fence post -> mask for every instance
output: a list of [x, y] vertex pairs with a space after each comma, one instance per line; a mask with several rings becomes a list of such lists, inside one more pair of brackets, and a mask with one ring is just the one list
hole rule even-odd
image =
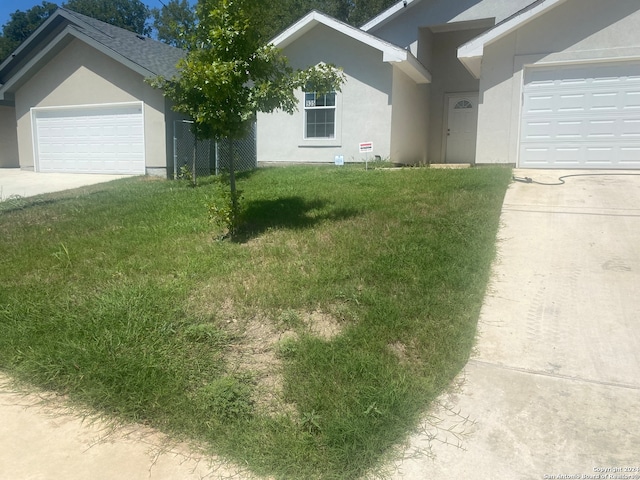
[[194, 140], [193, 148], [192, 165], [192, 183], [194, 187], [196, 184], [196, 166], [197, 144], [197, 138], [194, 132], [193, 136]]
[[219, 143], [217, 139], [215, 141], [215, 174], [216, 176], [219, 175]]
[[174, 168], [173, 169], [173, 176], [174, 180], [176, 180], [178, 175], [177, 168], [178, 159], [177, 158], [178, 154], [177, 149], [177, 130], [176, 126], [177, 124], [177, 120], [174, 120], [173, 125], [173, 164]]

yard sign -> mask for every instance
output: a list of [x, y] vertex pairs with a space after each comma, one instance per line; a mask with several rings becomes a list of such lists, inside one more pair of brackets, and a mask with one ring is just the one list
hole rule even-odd
[[373, 151], [373, 144], [370, 140], [369, 142], [365, 142], [359, 143], [359, 153], [369, 153]]

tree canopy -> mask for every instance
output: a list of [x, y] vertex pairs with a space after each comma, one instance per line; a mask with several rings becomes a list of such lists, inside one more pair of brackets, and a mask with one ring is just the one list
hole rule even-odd
[[69, 0], [62, 6], [74, 11], [102, 21], [134, 32], [143, 35], [147, 35], [151, 34], [151, 28], [147, 23], [151, 12], [141, 0]]
[[[193, 122], [193, 130], [197, 138], [227, 138], [233, 140], [245, 136], [257, 112], [271, 112], [278, 109], [291, 113], [297, 109], [296, 89], [309, 85], [319, 91], [338, 90], [344, 80], [342, 72], [330, 65], [320, 65], [303, 70], [294, 70], [276, 47], [268, 42], [271, 0], [200, 0], [197, 7], [197, 24], [192, 34], [188, 36], [188, 55], [178, 63], [179, 77], [170, 79], [158, 78], [151, 84], [162, 89], [173, 102], [175, 110], [190, 117]], [[224, 212], [231, 236], [235, 233], [239, 216], [238, 195], [235, 182], [233, 142], [231, 140], [229, 159], [230, 205], [220, 208], [214, 207], [215, 212]]]
[[173, 100], [175, 109], [193, 119], [195, 133], [200, 138], [238, 138], [243, 137], [256, 112], [271, 112], [278, 109], [291, 113], [298, 107], [294, 91], [308, 84], [313, 85], [315, 89], [325, 91], [339, 88], [342, 81], [342, 73], [330, 66], [323, 65], [303, 70], [293, 70], [278, 49], [267, 43], [270, 31], [268, 10], [272, 8], [271, 0], [200, 0], [197, 7], [198, 22], [192, 34], [188, 36], [188, 55], [177, 65], [181, 76], [171, 79], [158, 78], [153, 85], [162, 88], [166, 95]]
[[10, 19], [3, 27], [2, 35], [0, 37], [0, 61], [4, 59], [8, 56], [45, 20], [59, 7], [55, 4], [44, 0], [41, 5], [37, 5], [26, 11], [16, 11], [10, 15]]
[[[174, 46], [185, 49], [189, 47], [188, 36], [192, 34], [198, 22], [198, 18], [190, 0], [170, 0], [163, 2], [163, 7], [150, 9], [140, 0], [67, 0], [62, 6], [74, 11], [143, 35], [155, 34], [159, 40]], [[359, 26], [386, 8], [396, 3], [397, 0], [272, 0], [270, 6], [261, 13], [260, 26], [263, 39], [271, 38], [310, 11], [315, 9], [355, 26]], [[11, 14], [10, 19], [4, 26], [0, 38], [0, 60], [4, 59], [16, 48], [45, 20], [56, 10], [58, 4], [44, 0], [41, 5], [37, 5], [25, 11], [17, 11]]]
[[[261, 27], [265, 38], [272, 38], [311, 10], [318, 10], [340, 20], [355, 26], [359, 26], [399, 0], [273, 0], [270, 8], [263, 12]], [[184, 48], [188, 45], [184, 38], [184, 32], [192, 29], [197, 21], [193, 8], [188, 0], [169, 0], [161, 9], [152, 9], [152, 15], [154, 19], [153, 26], [157, 33], [160, 40], [170, 44]]]
[[153, 18], [153, 27], [157, 34], [157, 39], [173, 46], [186, 49], [188, 46], [188, 37], [193, 34], [197, 20], [195, 12], [187, 0], [171, 0], [159, 8], [155, 8], [151, 9], [151, 14]]
[[[151, 26], [147, 24], [150, 15], [150, 11], [141, 0], [69, 0], [61, 5], [69, 9], [116, 26], [144, 35], [151, 35]], [[0, 35], [0, 61], [4, 59], [10, 54], [24, 41], [58, 8], [58, 4], [44, 0], [41, 5], [37, 5], [25, 11], [17, 10], [10, 15], [10, 19], [2, 28], [2, 35]]]

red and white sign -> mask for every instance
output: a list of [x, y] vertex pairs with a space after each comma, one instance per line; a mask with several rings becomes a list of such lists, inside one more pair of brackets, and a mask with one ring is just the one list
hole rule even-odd
[[369, 153], [373, 151], [373, 142], [362, 142], [364, 143], [359, 143], [359, 153]]

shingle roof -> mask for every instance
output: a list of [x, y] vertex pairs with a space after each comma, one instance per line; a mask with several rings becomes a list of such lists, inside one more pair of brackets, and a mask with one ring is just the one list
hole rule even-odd
[[110, 49], [151, 73], [151, 76], [159, 75], [170, 78], [177, 74], [176, 65], [180, 59], [185, 56], [185, 51], [155, 40], [92, 18], [64, 8], [58, 9], [80, 31], [105, 47]]

